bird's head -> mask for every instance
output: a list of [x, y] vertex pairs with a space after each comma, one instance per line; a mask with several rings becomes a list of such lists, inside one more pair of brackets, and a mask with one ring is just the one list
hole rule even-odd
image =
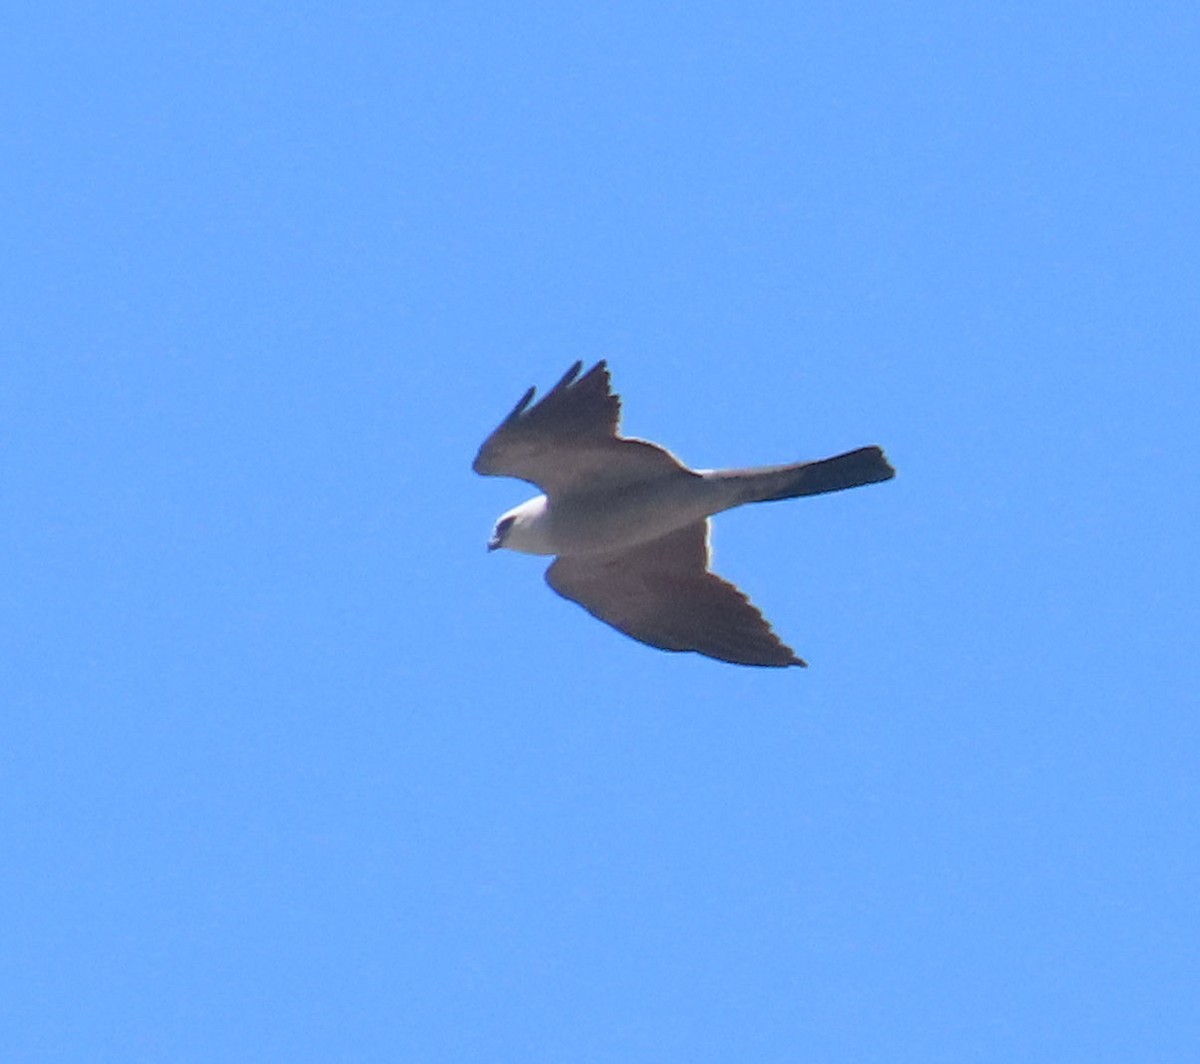
[[507, 512], [498, 519], [487, 545], [488, 552], [503, 548], [534, 554], [553, 554], [545, 540], [545, 526], [541, 519], [546, 509], [547, 500], [544, 495], [529, 500]]
[[507, 537], [516, 519], [514, 515], [508, 514], [501, 518], [496, 524], [492, 534], [486, 545], [489, 552], [505, 547]]

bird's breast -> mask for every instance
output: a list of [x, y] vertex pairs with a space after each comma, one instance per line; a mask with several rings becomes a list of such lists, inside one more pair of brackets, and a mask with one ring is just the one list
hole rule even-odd
[[548, 523], [549, 538], [557, 554], [566, 556], [614, 551], [652, 540], [702, 519], [727, 507], [727, 490], [691, 473], [683, 476], [638, 483], [598, 491], [574, 493], [550, 500], [545, 516]]

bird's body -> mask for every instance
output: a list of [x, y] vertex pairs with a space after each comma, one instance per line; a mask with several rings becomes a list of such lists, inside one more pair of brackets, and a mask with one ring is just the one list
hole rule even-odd
[[505, 513], [498, 521], [489, 547], [558, 557], [545, 576], [553, 589], [635, 639], [666, 650], [690, 650], [733, 663], [776, 666], [805, 664], [778, 637], [742, 593], [707, 570], [709, 517], [738, 505], [834, 491], [891, 478], [895, 474], [878, 447], [867, 447], [822, 461], [738, 470], [690, 470], [660, 445], [618, 436], [619, 399], [611, 392], [607, 368], [602, 361], [581, 378], [579, 362], [539, 403], [531, 407], [532, 388], [481, 448], [472, 467], [481, 474], [517, 476], [541, 487], [544, 493]]
[[611, 489], [577, 492], [553, 501], [541, 494], [509, 512], [522, 515], [501, 545], [526, 553], [572, 557], [605, 553], [638, 545], [728, 508], [728, 487], [693, 474], [681, 473]]

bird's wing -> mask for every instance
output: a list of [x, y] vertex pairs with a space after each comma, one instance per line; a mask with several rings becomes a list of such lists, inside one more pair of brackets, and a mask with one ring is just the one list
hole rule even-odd
[[781, 642], [759, 611], [739, 589], [708, 571], [708, 520], [704, 520], [628, 550], [598, 555], [559, 557], [546, 571], [546, 581], [555, 592], [582, 605], [594, 616], [639, 641], [668, 651], [691, 651], [736, 664], [770, 666], [806, 665], [790, 648]]
[[582, 363], [576, 362], [559, 382], [535, 404], [531, 405], [536, 389], [531, 387], [500, 426], [486, 439], [472, 465], [475, 472], [485, 475], [515, 477], [533, 483], [550, 496], [583, 486], [589, 489], [634, 483], [685, 469], [670, 452], [652, 443], [618, 436], [620, 398], [612, 392], [607, 364], [602, 360], [580, 377]]

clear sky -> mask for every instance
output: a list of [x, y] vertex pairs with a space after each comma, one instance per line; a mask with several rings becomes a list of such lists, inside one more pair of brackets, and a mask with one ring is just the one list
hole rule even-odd
[[[556, 3], [20, 4], [1, 40], [0, 275], [0, 1061], [44, 1062], [1143, 1062], [1200, 1058], [1200, 737], [1196, 482], [1200, 332], [1200, 16], [1194, 3]], [[881, 443], [899, 477], [849, 493], [747, 508], [716, 520], [716, 568], [750, 594], [810, 669], [747, 670], [634, 644], [545, 588], [542, 559], [483, 551], [495, 516], [533, 493], [526, 484], [473, 476], [475, 449], [526, 388], [606, 357], [632, 433], [660, 441], [696, 467], [788, 462]]]

